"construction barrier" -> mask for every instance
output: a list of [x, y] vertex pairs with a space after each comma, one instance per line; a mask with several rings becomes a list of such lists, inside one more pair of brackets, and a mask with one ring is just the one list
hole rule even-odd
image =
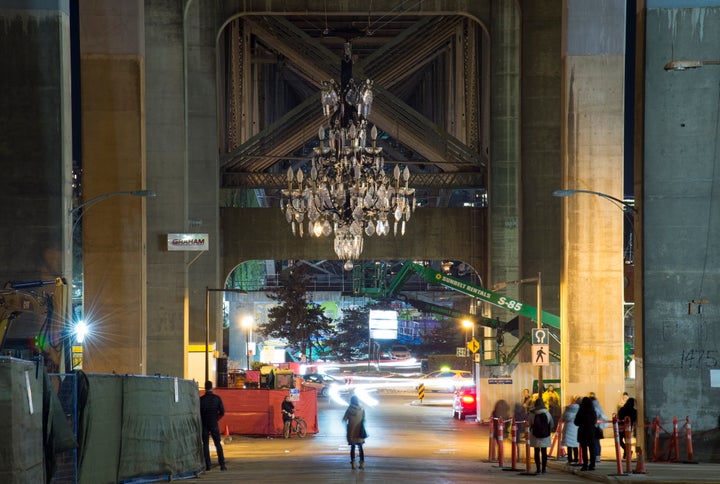
[[501, 469], [503, 467], [504, 449], [504, 444], [503, 440], [504, 436], [504, 422], [502, 418], [499, 418], [498, 421], [497, 441], [498, 451], [498, 464]]
[[627, 473], [631, 473], [632, 447], [632, 423], [629, 417], [626, 416], [624, 420], [624, 442], [625, 446], [623, 450], [624, 451], [625, 461], [626, 466], [625, 467]]
[[557, 445], [557, 452], [558, 452], [556, 460], [566, 456], [566, 453], [562, 445], [561, 440], [563, 426], [563, 422], [564, 421], [560, 420], [557, 425], [556, 430], [553, 437], [550, 448], [548, 452], [548, 457], [554, 456], [554, 450]]
[[616, 463], [617, 475], [623, 475], [622, 464], [620, 453], [619, 434], [619, 425], [617, 416], [613, 413], [612, 421], [613, 429], [613, 433], [615, 448], [616, 460], [615, 458]]
[[418, 398], [422, 404], [425, 394], [425, 387], [423, 383], [420, 383], [418, 386]]
[[691, 425], [690, 421], [689, 416], [686, 416], [686, 422], [685, 426], [686, 430], [686, 439], [687, 461], [689, 463], [693, 463], [693, 453], [692, 438]]
[[[659, 415], [656, 417], [651, 425], [653, 429], [654, 436], [653, 451], [653, 462], [678, 462], [680, 454], [678, 420], [677, 416], [673, 417], [672, 426], [672, 432], [667, 432], [662, 426]], [[694, 454], [692, 440], [692, 432], [690, 418], [686, 415], [686, 420], [684, 425], [685, 429], [686, 457], [688, 458], [682, 463], [697, 463], [693, 461]], [[670, 437], [664, 450], [660, 451], [660, 438], [661, 432], [669, 433]]]
[[489, 431], [489, 447], [488, 458], [491, 462], [495, 460], [495, 423], [497, 419], [495, 417], [491, 417], [489, 422], [490, 426]]
[[530, 435], [529, 426], [527, 426], [525, 437], [526, 442], [525, 447], [525, 453], [526, 471], [522, 475], [534, 475], [536, 474], [531, 472], [530, 453], [530, 443], [529, 445]]

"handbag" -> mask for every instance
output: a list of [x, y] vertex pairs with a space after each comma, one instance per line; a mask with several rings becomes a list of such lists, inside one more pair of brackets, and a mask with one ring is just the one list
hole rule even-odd
[[368, 437], [368, 435], [365, 428], [364, 423], [361, 423], [359, 431], [359, 437], [364, 439]]
[[602, 428], [596, 426], [595, 429], [595, 438], [599, 440], [604, 438], [604, 433]]

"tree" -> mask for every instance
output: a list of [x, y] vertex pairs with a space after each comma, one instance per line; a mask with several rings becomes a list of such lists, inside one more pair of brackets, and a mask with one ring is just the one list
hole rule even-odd
[[421, 333], [422, 342], [417, 348], [418, 353], [426, 355], [437, 354], [455, 354], [457, 346], [463, 346], [462, 341], [463, 334], [458, 328], [457, 320], [452, 320], [442, 319], [436, 327], [430, 328]]
[[306, 288], [310, 281], [308, 274], [307, 267], [303, 265], [295, 265], [284, 270], [279, 276], [279, 287], [266, 296], [279, 303], [268, 311], [268, 317], [266, 322], [259, 325], [259, 329], [266, 337], [285, 339], [289, 345], [300, 349], [301, 354], [308, 356], [308, 362], [311, 358], [309, 350], [313, 340], [320, 340], [332, 332], [331, 319], [325, 316], [321, 306], [308, 300]]
[[338, 358], [342, 360], [348, 360], [352, 358], [368, 352], [369, 322], [370, 306], [361, 306], [363, 307], [348, 308], [343, 310], [343, 318], [337, 323], [334, 336], [328, 340], [327, 344], [333, 354]]

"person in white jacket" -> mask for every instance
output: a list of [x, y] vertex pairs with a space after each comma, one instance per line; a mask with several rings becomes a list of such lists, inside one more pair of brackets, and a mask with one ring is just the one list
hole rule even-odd
[[579, 446], [577, 434], [578, 434], [578, 428], [574, 421], [578, 411], [581, 397], [573, 395], [568, 406], [565, 408], [561, 419], [563, 423], [561, 445], [567, 447], [568, 464], [573, 465], [579, 464]]
[[534, 448], [534, 459], [536, 466], [537, 473], [546, 473], [547, 459], [547, 448], [551, 446], [551, 433], [550, 431], [553, 427], [553, 420], [551, 414], [545, 407], [542, 397], [538, 397], [535, 402], [535, 406], [529, 416], [529, 423], [530, 427], [529, 438], [530, 436], [529, 445]]

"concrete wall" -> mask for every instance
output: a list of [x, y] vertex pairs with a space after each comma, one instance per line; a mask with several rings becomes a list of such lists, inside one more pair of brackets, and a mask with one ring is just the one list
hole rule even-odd
[[[112, 192], [145, 189], [145, 94], [143, 9], [141, 0], [118, 3], [111, 0], [80, 1], [79, 19], [80, 39], [80, 67], [83, 176], [83, 202]], [[86, 371], [142, 374], [146, 373], [146, 226], [145, 199], [127, 196], [116, 196], [85, 207], [82, 212], [84, 292], [84, 317], [92, 329], [92, 335], [85, 342], [83, 367]]]
[[3, 180], [0, 196], [0, 216], [5, 234], [0, 240], [0, 282], [50, 280], [56, 277], [71, 278], [69, 210], [71, 206], [70, 176], [71, 170], [70, 50], [69, 11], [63, 2], [35, 2], [23, 8], [0, 9], [0, 132], [0, 164]]
[[[642, 209], [644, 232], [644, 308], [643, 327], [645, 352], [641, 356], [645, 380], [645, 416], [648, 420], [660, 415], [662, 422], [671, 421], [673, 416], [690, 416], [695, 436], [699, 430], [714, 428], [718, 425], [720, 393], [720, 254], [720, 131], [720, 66], [714, 65], [681, 72], [665, 72], [662, 67], [671, 60], [720, 60], [720, 2], [704, 2], [708, 8], [665, 8], [669, 1], [654, 9], [653, 2], [648, 2], [645, 77], [645, 147]], [[706, 300], [707, 304], [693, 304], [692, 300]]]

